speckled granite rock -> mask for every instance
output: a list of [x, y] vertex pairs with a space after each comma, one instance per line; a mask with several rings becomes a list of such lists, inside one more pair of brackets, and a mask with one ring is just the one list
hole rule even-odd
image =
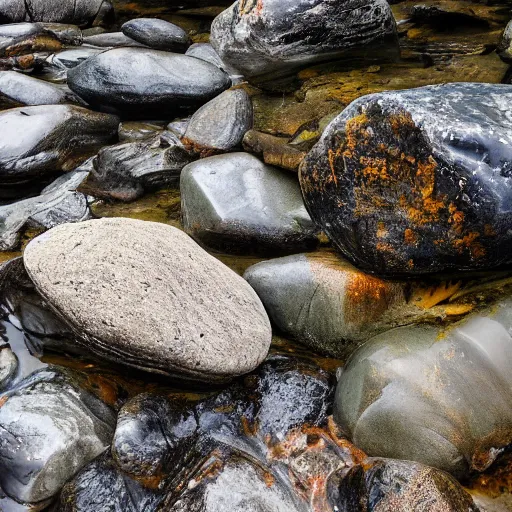
[[331, 0], [268, 0], [261, 2], [254, 0], [239, 0], [213, 20], [211, 32], [211, 43], [223, 61], [239, 69], [246, 78], [259, 81], [269, 81], [305, 66], [318, 62], [340, 59], [365, 59], [382, 61], [391, 54], [397, 56], [398, 50], [395, 21], [387, 2], [380, 0], [346, 0], [341, 7], [339, 2]]
[[203, 104], [219, 94], [230, 86], [230, 80], [227, 74], [207, 62], [182, 55], [159, 51], [139, 48], [118, 48], [97, 55], [68, 71], [68, 84], [71, 89], [93, 106], [106, 110], [120, 112], [128, 115], [147, 118], [152, 115], [160, 117], [169, 115], [183, 107]]
[[512, 86], [504, 85], [458, 83], [371, 95], [356, 100], [329, 125], [321, 139], [301, 164], [300, 177], [306, 206], [312, 217], [323, 229], [343, 254], [363, 270], [384, 275], [409, 275], [431, 273], [451, 269], [469, 270], [494, 268], [512, 262], [512, 233], [511, 226], [512, 190], [510, 183], [512, 172], [512, 118], [508, 115]]
[[121, 29], [124, 34], [134, 40], [149, 47], [159, 50], [180, 52], [185, 50], [189, 44], [189, 39], [188, 35], [183, 29], [176, 25], [161, 19], [151, 18], [138, 18], [127, 22], [122, 25]]
[[262, 305], [254, 291], [243, 279], [200, 248], [184, 233], [167, 225], [128, 219], [103, 219], [59, 226], [32, 241], [23, 253], [25, 266], [37, 289], [55, 310], [75, 329], [79, 341], [96, 354], [123, 364], [166, 375], [180, 375], [191, 379], [211, 381], [222, 380], [248, 372], [261, 363], [268, 351], [271, 339], [270, 323]]
[[317, 230], [305, 210], [297, 181], [290, 173], [266, 165], [252, 155], [245, 153], [232, 153], [208, 158], [190, 164], [183, 169], [180, 182], [183, 224], [185, 231], [206, 246], [219, 251], [231, 253], [250, 253], [263, 255], [284, 254], [314, 249], [318, 243]]

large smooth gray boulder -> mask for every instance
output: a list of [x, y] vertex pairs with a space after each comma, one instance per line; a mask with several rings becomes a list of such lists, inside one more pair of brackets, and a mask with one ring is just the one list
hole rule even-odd
[[68, 72], [68, 85], [77, 94], [93, 106], [109, 111], [114, 111], [133, 116], [148, 118], [151, 114], [160, 119], [187, 106], [203, 104], [219, 94], [231, 85], [229, 76], [213, 65], [198, 59], [168, 52], [138, 48], [116, 48], [88, 59]]
[[268, 81], [289, 73], [299, 68], [320, 62], [339, 59], [355, 60], [362, 59], [381, 61], [390, 55], [398, 55], [398, 48], [395, 22], [389, 4], [384, 0], [345, 0], [341, 1], [315, 0], [285, 0], [245, 1], [239, 0], [219, 15], [212, 24], [210, 41], [222, 60], [240, 70], [247, 78], [260, 81]]
[[245, 153], [232, 153], [208, 158], [190, 164], [183, 169], [180, 182], [183, 223], [185, 231], [206, 246], [223, 252], [234, 253], [283, 254], [312, 249], [318, 244], [317, 230], [306, 212], [297, 181], [291, 174], [266, 165], [252, 155]]
[[184, 233], [167, 225], [130, 219], [120, 218], [97, 220], [59, 226], [33, 240], [27, 247], [24, 254], [25, 267], [41, 295], [72, 326], [80, 342], [93, 353], [119, 363], [166, 375], [180, 375], [187, 378], [207, 381], [224, 380], [250, 371], [260, 364], [267, 354], [271, 340], [271, 329], [267, 315], [255, 292], [242, 278], [204, 251]]
[[[49, 176], [59, 171], [71, 171], [96, 152], [100, 147], [110, 142], [116, 137], [119, 120], [116, 116], [94, 112], [77, 106], [59, 105], [45, 105], [11, 109], [0, 113], [0, 186], [12, 187]], [[20, 195], [25, 192], [21, 188]]]
[[164, 20], [152, 18], [138, 18], [127, 22], [122, 25], [121, 29], [124, 34], [134, 40], [149, 47], [159, 50], [168, 51], [184, 51], [187, 47], [189, 43], [189, 38], [187, 33], [180, 27]]
[[43, 502], [58, 493], [67, 480], [106, 449], [111, 442], [115, 417], [113, 411], [96, 397], [78, 385], [74, 379], [56, 369], [36, 371], [12, 390], [0, 396], [0, 486], [11, 497], [21, 502], [30, 503]]

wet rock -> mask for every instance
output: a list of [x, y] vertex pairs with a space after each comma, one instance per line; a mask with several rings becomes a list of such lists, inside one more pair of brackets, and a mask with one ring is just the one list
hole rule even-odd
[[271, 80], [294, 71], [298, 68], [324, 61], [340, 59], [372, 59], [382, 61], [391, 55], [396, 56], [398, 52], [395, 21], [388, 4], [380, 0], [353, 0], [346, 2], [342, 11], [337, 4], [320, 0], [310, 1], [274, 0], [263, 3], [254, 1], [237, 1], [214, 20], [211, 30], [211, 44], [218, 53], [222, 60], [236, 67], [249, 79], [260, 81]]
[[[102, 219], [59, 226], [32, 241], [24, 252], [25, 267], [38, 290], [51, 306], [74, 328], [77, 340], [93, 353], [119, 363], [166, 375], [178, 375], [195, 380], [220, 381], [248, 372], [261, 363], [268, 351], [271, 339], [269, 320], [256, 294], [244, 280], [200, 248], [183, 232], [166, 225], [129, 219]], [[112, 275], [113, 261], [116, 269]]]
[[373, 459], [369, 458], [361, 465], [356, 465], [348, 470], [343, 470], [331, 478], [329, 485], [331, 489], [330, 501], [337, 511], [393, 512], [411, 510], [418, 512], [479, 512], [471, 497], [452, 476], [442, 471], [413, 462], [388, 459]]
[[116, 199], [129, 202], [139, 198], [146, 192], [178, 184], [182, 169], [193, 160], [193, 156], [187, 151], [178, 138], [172, 132], [166, 132], [163, 136], [158, 135], [146, 140], [124, 143], [104, 148], [100, 151], [94, 161], [94, 168], [83, 190], [96, 197]]
[[83, 41], [84, 44], [107, 49], [121, 47], [146, 47], [142, 44], [129, 37], [122, 32], [114, 32], [110, 33], [105, 33], [97, 34], [85, 37]]
[[230, 86], [229, 76], [214, 66], [198, 59], [172, 53], [134, 48], [118, 48], [100, 54], [87, 60], [68, 72], [68, 86], [91, 105], [110, 111], [119, 111], [125, 114], [147, 118], [153, 114], [158, 118], [169, 115], [183, 107], [202, 104], [213, 98]]
[[18, 368], [18, 361], [16, 356], [9, 346], [5, 345], [0, 345], [0, 390], [5, 389], [15, 375]]
[[293, 171], [297, 171], [300, 164], [305, 157], [307, 153], [295, 148], [288, 144], [289, 138], [279, 137], [249, 129], [246, 133], [243, 139], [243, 146], [246, 151], [253, 153], [263, 158], [264, 162], [269, 165], [272, 165]]
[[164, 20], [152, 18], [138, 18], [127, 22], [122, 25], [121, 29], [124, 34], [134, 40], [146, 46], [159, 50], [180, 52], [185, 50], [189, 44], [189, 38], [187, 33], [180, 27]]
[[506, 27], [501, 37], [500, 41], [496, 50], [500, 58], [505, 62], [511, 64], [512, 62], [512, 22], [509, 22]]
[[16, 57], [23, 56], [37, 52], [42, 52], [46, 51], [51, 52], [57, 51], [62, 48], [62, 44], [54, 34], [45, 33], [41, 24], [35, 23], [21, 23], [17, 24], [0, 25], [0, 57]]
[[156, 122], [146, 121], [148, 122], [125, 121], [120, 123], [118, 131], [120, 142], [132, 142], [139, 141], [155, 137], [163, 132], [164, 128], [162, 124]]
[[75, 103], [79, 101], [73, 93], [66, 87], [53, 84], [13, 71], [0, 71], [0, 108], [11, 108], [26, 105], [47, 105], [56, 104]]
[[82, 26], [107, 22], [113, 18], [113, 8], [108, 0], [38, 0], [28, 3], [23, 0], [6, 0], [0, 7], [0, 23], [16, 23], [28, 21], [35, 22], [66, 23], [70, 23]]
[[243, 78], [240, 71], [223, 61], [210, 43], [194, 43], [189, 47], [185, 53], [186, 55], [206, 61], [218, 67], [230, 75], [233, 85], [242, 80]]
[[226, 91], [215, 98], [199, 109], [191, 118], [182, 141], [189, 148], [199, 153], [204, 157], [220, 152], [229, 151], [241, 146], [242, 140], [246, 132], [253, 126], [253, 112], [251, 100], [247, 93], [241, 89]]
[[78, 222], [89, 219], [91, 216], [86, 197], [81, 193], [75, 191], [90, 172], [82, 170], [77, 170], [60, 177], [42, 191], [40, 196], [30, 198], [17, 202], [0, 206], [0, 250], [4, 251], [17, 249], [20, 236], [27, 225], [34, 225], [48, 229], [67, 222]]
[[181, 139], [185, 134], [187, 128], [190, 121], [190, 118], [183, 118], [181, 119], [177, 119], [171, 122], [167, 125], [167, 130], [173, 133]]
[[50, 498], [57, 493], [68, 479], [107, 448], [113, 433], [114, 414], [103, 402], [82, 388], [69, 376], [55, 369], [39, 370], [20, 383], [15, 389], [3, 394], [1, 398], [0, 417], [1, 432], [0, 437], [0, 485], [9, 496], [21, 502], [36, 503]]
[[[18, 108], [0, 112], [0, 186], [19, 186], [55, 173], [59, 171], [68, 171], [73, 169], [92, 155], [103, 145], [108, 144], [116, 136], [119, 119], [115, 116], [93, 112], [77, 106], [57, 105], [44, 105]], [[26, 190], [20, 188], [20, 195], [26, 194]]]
[[244, 153], [235, 153], [211, 157], [188, 165], [182, 172], [180, 186], [181, 191], [183, 224], [185, 231], [206, 246], [219, 251], [233, 253], [282, 254], [314, 249], [318, 242], [316, 228], [305, 210], [297, 181], [291, 174], [265, 165], [254, 156]]
[[365, 271], [387, 275], [409, 275], [431, 273], [449, 269], [471, 270], [492, 268], [510, 263], [511, 234], [509, 209], [512, 203], [511, 189], [509, 185], [512, 136], [512, 126], [508, 114], [508, 99], [512, 97], [512, 87], [503, 85], [477, 84], [448, 84], [437, 86], [365, 96], [354, 102], [330, 124], [320, 141], [301, 164], [300, 177], [306, 205], [312, 217], [323, 229], [344, 255]]
[[106, 50], [103, 49], [84, 46], [84, 47], [69, 49], [65, 50], [49, 55], [42, 64], [40, 74], [47, 80], [58, 83], [65, 83], [67, 80], [67, 73], [69, 69], [76, 66], [85, 60]]
[[337, 386], [334, 418], [355, 443], [370, 455], [417, 461], [449, 472], [458, 477], [465, 475], [471, 470], [482, 471], [490, 466], [512, 439], [512, 415], [509, 407], [511, 388], [510, 368], [512, 357], [509, 350], [512, 328], [511, 318], [512, 304], [508, 298], [485, 311], [475, 314], [449, 328], [430, 326], [402, 327], [374, 337], [353, 355], [342, 372]]

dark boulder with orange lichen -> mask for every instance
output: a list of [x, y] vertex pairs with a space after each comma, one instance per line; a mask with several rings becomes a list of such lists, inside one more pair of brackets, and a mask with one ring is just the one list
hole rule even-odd
[[306, 206], [312, 217], [346, 257], [364, 271], [385, 275], [417, 275], [452, 269], [464, 270], [491, 269], [512, 263], [512, 117], [510, 113], [512, 86], [472, 83], [455, 83], [394, 92], [387, 92], [365, 96], [353, 102], [329, 125], [323, 136], [301, 165], [300, 178]]

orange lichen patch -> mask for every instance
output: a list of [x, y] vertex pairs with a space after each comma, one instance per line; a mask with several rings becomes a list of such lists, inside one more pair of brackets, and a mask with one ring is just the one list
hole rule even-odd
[[263, 7], [263, 0], [241, 0], [239, 7], [240, 14], [243, 15], [251, 13], [257, 15], [261, 14]]
[[417, 236], [413, 230], [409, 228], [407, 228], [404, 232], [404, 241], [409, 245], [413, 245], [417, 243]]
[[477, 232], [471, 232], [466, 235], [453, 241], [453, 245], [456, 250], [461, 254], [468, 249], [471, 253], [474, 258], [480, 258], [485, 256], [486, 252], [484, 248], [480, 243], [476, 241], [481, 235]]
[[246, 416], [242, 416], [241, 421], [244, 434], [249, 437], [254, 436], [256, 435], [258, 426], [256, 422], [253, 423], [249, 421], [249, 420]]
[[377, 226], [377, 238], [385, 238], [388, 234], [388, 230], [387, 230], [384, 222], [379, 222]]
[[339, 447], [343, 450], [344, 454], [348, 454], [354, 465], [355, 464], [359, 464], [363, 462], [367, 457], [366, 453], [362, 451], [341, 435], [341, 433], [332, 416], [329, 416], [328, 421], [327, 428], [331, 438], [336, 444]]
[[0, 397], [0, 407], [2, 407], [8, 400], [8, 396], [2, 396], [4, 397]]
[[462, 284], [461, 280], [456, 282], [445, 282], [435, 286], [427, 287], [429, 288], [419, 287], [413, 291], [410, 301], [411, 304], [423, 309], [429, 309], [452, 297], [460, 288]]
[[275, 482], [275, 478], [270, 472], [266, 471], [264, 474], [264, 480], [267, 487], [269, 488], [273, 486]]

